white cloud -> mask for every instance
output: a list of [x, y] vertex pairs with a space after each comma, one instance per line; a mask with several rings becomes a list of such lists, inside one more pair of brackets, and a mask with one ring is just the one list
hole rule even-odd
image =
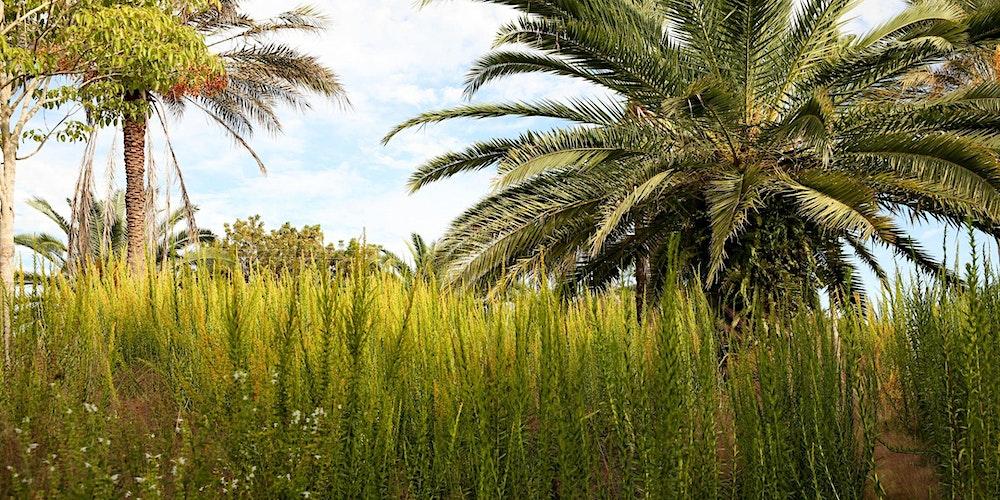
[[[415, 0], [323, 0], [313, 2], [332, 18], [331, 31], [317, 37], [303, 37], [294, 43], [319, 56], [341, 76], [352, 104], [348, 110], [334, 103], [316, 102], [313, 110], [303, 114], [283, 112], [284, 134], [274, 137], [259, 134], [252, 142], [268, 163], [269, 176], [260, 176], [253, 161], [212, 124], [195, 112], [172, 126], [171, 133], [195, 202], [201, 206], [201, 224], [219, 231], [224, 222], [259, 213], [271, 227], [289, 220], [298, 225], [320, 223], [331, 241], [357, 236], [366, 231], [369, 239], [402, 251], [404, 238], [413, 231], [439, 237], [454, 216], [488, 192], [489, 186], [487, 173], [470, 174], [431, 186], [411, 197], [404, 188], [407, 175], [422, 161], [482, 137], [517, 134], [541, 122], [534, 120], [511, 120], [452, 123], [404, 133], [385, 148], [379, 140], [395, 124], [418, 113], [463, 102], [463, 76], [475, 59], [490, 49], [496, 28], [516, 15], [511, 9], [467, 0], [440, 1], [422, 9], [414, 8]], [[53, 145], [37, 158], [22, 165], [18, 181], [18, 230], [54, 230], [54, 226], [24, 207], [23, 200], [37, 195], [59, 202], [71, 194], [83, 145]], [[487, 86], [478, 98], [483, 101], [549, 99], [593, 93], [587, 84], [549, 77], [521, 76]], [[902, 3], [896, 0], [869, 0], [860, 6], [852, 27], [859, 30], [876, 24], [896, 11]], [[255, 15], [275, 14], [289, 3], [256, 0], [247, 3]], [[103, 172], [104, 155], [98, 155], [99, 172]]]

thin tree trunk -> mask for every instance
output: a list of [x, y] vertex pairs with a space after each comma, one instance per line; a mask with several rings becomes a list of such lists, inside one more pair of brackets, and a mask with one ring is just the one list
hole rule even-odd
[[[135, 272], [144, 272], [146, 267], [146, 211], [145, 156], [147, 121], [144, 116], [138, 119], [128, 118], [123, 123], [124, 141], [124, 158], [126, 178], [126, 189], [125, 198], [128, 242], [127, 255], [129, 267]], [[127, 95], [126, 100], [136, 104], [145, 98], [140, 92]]]
[[0, 171], [0, 278], [3, 284], [0, 306], [2, 317], [4, 360], [4, 366], [10, 367], [11, 361], [11, 346], [12, 340], [11, 309], [10, 300], [13, 295], [15, 284], [15, 268], [14, 257], [15, 253], [14, 232], [14, 184], [15, 180], [18, 142], [16, 138], [12, 137], [8, 130], [4, 127], [2, 142], [3, 165]]
[[636, 310], [638, 322], [641, 324], [644, 318], [648, 294], [648, 289], [650, 270], [650, 260], [648, 255], [644, 253], [636, 256], [635, 263], [636, 293]]
[[[3, 165], [0, 169], [0, 278], [2, 285], [0, 292], [0, 312], [3, 332], [4, 366], [11, 367], [11, 355], [12, 333], [10, 300], [14, 290], [14, 199], [13, 195], [19, 139], [16, 127], [12, 129], [10, 123], [14, 113], [9, 104], [13, 91], [9, 85], [0, 89], [0, 148], [2, 152]], [[8, 75], [3, 73], [2, 78], [7, 79]]]
[[[643, 323], [644, 317], [649, 295], [649, 284], [651, 271], [650, 267], [650, 257], [646, 249], [640, 245], [638, 252], [635, 257], [636, 301], [636, 308], [637, 320], [639, 324]], [[647, 215], [644, 210], [636, 209], [635, 214], [635, 234], [638, 237], [648, 223], [647, 219]]]

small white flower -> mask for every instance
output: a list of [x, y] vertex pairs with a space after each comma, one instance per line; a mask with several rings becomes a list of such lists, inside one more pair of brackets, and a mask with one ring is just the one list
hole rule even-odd
[[183, 466], [187, 462], [185, 457], [180, 457], [177, 459], [177, 463]]
[[115, 474], [111, 476], [110, 477], [111, 481], [113, 482], [117, 482], [120, 476], [118, 475], [120, 474]]
[[96, 413], [98, 410], [97, 406], [91, 403], [84, 403], [83, 405], [85, 410], [89, 413]]

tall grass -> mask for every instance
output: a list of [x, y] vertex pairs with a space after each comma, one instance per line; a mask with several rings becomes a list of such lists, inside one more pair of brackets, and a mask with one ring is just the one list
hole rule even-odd
[[974, 259], [967, 267], [968, 288], [960, 294], [939, 286], [919, 286], [899, 298], [901, 312], [897, 319], [901, 324], [896, 355], [906, 411], [905, 416], [927, 442], [939, 464], [944, 485], [951, 498], [1000, 498], [1000, 284], [989, 267], [982, 271], [978, 259]]
[[[891, 330], [884, 321], [818, 313], [758, 323], [720, 370], [716, 335], [720, 330], [702, 295], [679, 287], [665, 291], [659, 311], [639, 326], [628, 291], [564, 300], [544, 289], [491, 300], [369, 272], [337, 277], [316, 270], [277, 279], [267, 275], [220, 277], [203, 272], [155, 273], [137, 279], [120, 270], [70, 280], [57, 277], [41, 288], [23, 292], [13, 314], [15, 364], [3, 371], [0, 394], [0, 495], [20, 497], [262, 497], [406, 498], [449, 497], [575, 498], [860, 497], [871, 484], [878, 396], [876, 331]], [[996, 462], [987, 463], [988, 443], [995, 447], [996, 412], [978, 406], [966, 444], [976, 443], [976, 474], [997, 473]], [[992, 360], [994, 367], [980, 372], [975, 396], [963, 392], [960, 400], [996, 404], [995, 351], [977, 353], [980, 366]], [[904, 364], [917, 377], [934, 377], [932, 362]]]
[[736, 492], [742, 498], [782, 498], [791, 495], [801, 498], [862, 498], [873, 469], [879, 397], [874, 344], [859, 316], [835, 318], [818, 315], [800, 315], [790, 322], [759, 323], [749, 337], [753, 345], [742, 350], [741, 358], [733, 362], [733, 380], [729, 385], [735, 421]]

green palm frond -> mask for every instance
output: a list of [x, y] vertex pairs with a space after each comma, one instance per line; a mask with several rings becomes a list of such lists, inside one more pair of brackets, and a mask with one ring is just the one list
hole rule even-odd
[[[1000, 87], [993, 79], [962, 78], [977, 56], [1000, 40], [1000, 9], [993, 4], [976, 9], [943, 0], [916, 1], [895, 17], [859, 36], [843, 31], [856, 0], [482, 0], [512, 7], [522, 15], [499, 29], [494, 49], [475, 63], [465, 82], [470, 96], [490, 82], [519, 74], [543, 74], [589, 82], [604, 99], [581, 98], [533, 103], [479, 104], [423, 114], [396, 127], [385, 140], [405, 129], [456, 119], [505, 117], [554, 118], [564, 120], [555, 129], [484, 141], [431, 160], [412, 174], [411, 190], [465, 171], [495, 169], [493, 191], [451, 223], [437, 255], [462, 283], [486, 287], [513, 282], [546, 268], [570, 289], [604, 285], [623, 279], [644, 255], [654, 261], [652, 283], [663, 283], [662, 259], [675, 239], [685, 278], [708, 286], [720, 304], [747, 304], [748, 297], [775, 296], [775, 291], [758, 288], [783, 286], [817, 305], [812, 294], [823, 288], [843, 301], [862, 297], [857, 268], [866, 266], [880, 279], [888, 279], [872, 249], [885, 247], [925, 271], [947, 276], [945, 270], [899, 224], [900, 220], [934, 220], [953, 225], [968, 223], [990, 234], [1000, 235]], [[948, 67], [947, 84], [931, 78]]]

